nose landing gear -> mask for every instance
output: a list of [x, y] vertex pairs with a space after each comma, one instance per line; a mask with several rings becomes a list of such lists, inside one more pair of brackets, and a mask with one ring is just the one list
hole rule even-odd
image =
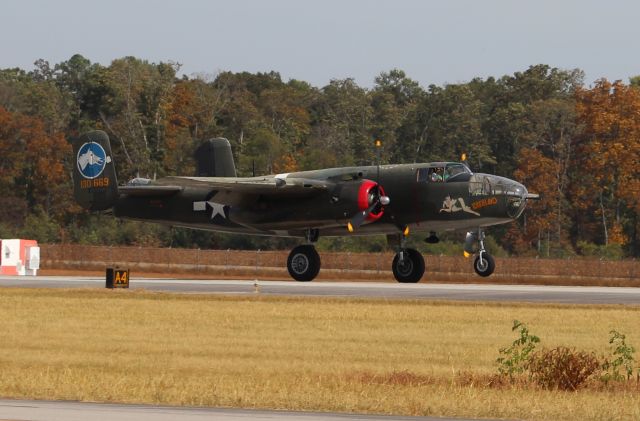
[[495, 268], [495, 261], [492, 256], [485, 252], [485, 253], [480, 254], [475, 258], [474, 263], [474, 270], [479, 276], [486, 277], [490, 276], [494, 272]]
[[485, 235], [483, 230], [479, 229], [477, 234], [469, 231], [466, 236], [464, 248], [465, 256], [473, 255], [474, 251], [474, 243], [477, 242], [478, 246], [478, 252], [476, 257], [475, 257], [473, 266], [475, 271], [479, 276], [486, 277], [490, 276], [495, 271], [495, 260], [485, 249], [484, 243]]

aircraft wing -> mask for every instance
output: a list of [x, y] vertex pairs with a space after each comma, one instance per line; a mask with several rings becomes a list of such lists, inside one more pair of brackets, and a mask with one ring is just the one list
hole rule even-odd
[[169, 185], [161, 184], [127, 185], [118, 187], [118, 193], [133, 196], [166, 196], [178, 193], [188, 187], [203, 187], [226, 193], [256, 195], [283, 195], [293, 197], [307, 196], [324, 191], [335, 186], [332, 182], [325, 180], [276, 177], [252, 178], [193, 177], [166, 177], [162, 181], [173, 183]]
[[200, 187], [205, 186], [215, 190], [223, 191], [227, 193], [254, 194], [267, 195], [280, 195], [284, 194], [293, 196], [319, 192], [324, 191], [334, 186], [334, 183], [326, 180], [292, 178], [276, 177], [253, 178], [189, 177], [168, 177], [165, 179], [174, 181], [183, 180], [189, 184]]

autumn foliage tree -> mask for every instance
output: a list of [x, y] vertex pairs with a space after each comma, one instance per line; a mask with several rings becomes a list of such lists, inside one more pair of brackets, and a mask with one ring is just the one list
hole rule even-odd
[[576, 95], [576, 108], [583, 130], [577, 142], [572, 200], [575, 209], [578, 233], [595, 235], [603, 244], [637, 244], [637, 235], [640, 194], [640, 91], [619, 81], [612, 83], [600, 79], [592, 89], [579, 89]]
[[0, 192], [4, 205], [0, 207], [1, 223], [23, 225], [25, 216], [36, 210], [56, 219], [59, 223], [63, 223], [66, 215], [79, 210], [72, 199], [72, 188], [66, 168], [66, 163], [71, 160], [70, 155], [71, 149], [61, 132], [51, 135], [46, 132], [44, 122], [36, 118], [8, 111], [0, 105]]
[[513, 250], [520, 254], [527, 254], [529, 250], [534, 250], [541, 255], [551, 255], [551, 236], [554, 240], [554, 247], [561, 245], [557, 234], [558, 219], [562, 217], [558, 213], [559, 202], [563, 199], [554, 181], [559, 169], [559, 162], [547, 157], [540, 150], [529, 148], [522, 148], [518, 157], [519, 166], [514, 173], [514, 177], [522, 182], [530, 190], [540, 195], [540, 200], [528, 204], [529, 208], [523, 218], [522, 224], [512, 224], [505, 238], [507, 244], [512, 244]]
[[640, 78], [633, 78], [630, 84], [600, 80], [591, 88], [583, 87], [583, 72], [538, 64], [510, 75], [474, 79], [469, 82], [424, 87], [399, 68], [379, 73], [370, 88], [360, 86], [351, 78], [333, 80], [324, 87], [315, 87], [302, 80], [283, 80], [279, 72], [220, 72], [216, 74], [179, 75], [180, 64], [172, 62], [155, 63], [134, 57], [119, 58], [104, 66], [77, 54], [57, 65], [38, 59], [32, 70], [0, 69], [0, 235], [20, 236], [29, 217], [50, 228], [41, 238], [47, 241], [72, 241], [90, 243], [269, 248], [288, 246], [285, 240], [242, 237], [178, 230], [128, 222], [83, 212], [73, 203], [71, 178], [74, 162], [67, 140], [89, 129], [103, 129], [109, 134], [120, 183], [136, 176], [192, 175], [195, 171], [193, 153], [201, 141], [215, 137], [229, 138], [239, 176], [343, 166], [374, 164], [378, 161], [373, 139], [382, 138], [381, 163], [405, 163], [458, 160], [465, 152], [473, 171], [493, 173], [522, 181], [531, 192], [541, 194], [541, 201], [530, 202], [522, 218], [512, 224], [494, 227], [490, 232], [504, 248], [518, 255], [564, 256], [583, 252], [588, 247], [613, 247], [632, 256], [640, 255], [639, 223], [640, 203]]

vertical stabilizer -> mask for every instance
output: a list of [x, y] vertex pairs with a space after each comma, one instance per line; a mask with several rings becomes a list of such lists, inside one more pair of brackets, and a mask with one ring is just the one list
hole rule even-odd
[[236, 177], [236, 171], [230, 144], [228, 140], [224, 138], [217, 138], [204, 141], [196, 150], [195, 155], [197, 166], [196, 176], [201, 177]]
[[118, 197], [117, 179], [108, 135], [102, 131], [93, 131], [84, 134], [80, 138], [72, 140], [75, 163], [73, 172], [74, 194], [76, 201], [83, 207], [90, 210], [104, 210], [112, 207]]

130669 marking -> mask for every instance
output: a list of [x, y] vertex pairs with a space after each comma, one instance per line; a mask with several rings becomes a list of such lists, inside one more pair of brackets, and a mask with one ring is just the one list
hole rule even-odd
[[104, 177], [102, 178], [88, 179], [80, 180], [80, 187], [83, 189], [93, 188], [108, 187], [109, 185], [109, 179], [108, 177]]

